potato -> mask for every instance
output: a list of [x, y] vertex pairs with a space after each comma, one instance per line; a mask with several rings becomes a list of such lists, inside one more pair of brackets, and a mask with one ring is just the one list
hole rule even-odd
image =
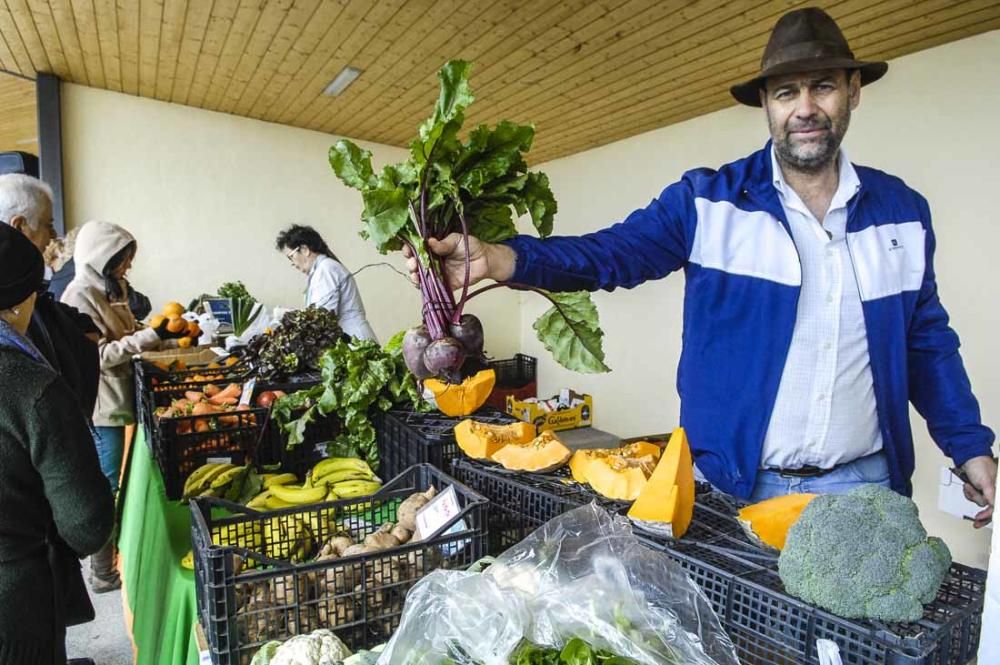
[[436, 490], [433, 486], [423, 493], [416, 493], [408, 497], [399, 506], [397, 510], [398, 524], [411, 532], [416, 531], [416, 513], [431, 500], [436, 494]]

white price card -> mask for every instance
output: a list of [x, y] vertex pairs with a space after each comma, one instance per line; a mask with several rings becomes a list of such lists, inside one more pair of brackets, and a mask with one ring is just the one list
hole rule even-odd
[[243, 386], [242, 392], [239, 403], [241, 405], [249, 405], [256, 385], [256, 377], [255, 377], [248, 380]]
[[[417, 530], [412, 540], [423, 540], [424, 534], [431, 535], [462, 512], [454, 486], [449, 486], [417, 512], [416, 518]], [[465, 540], [441, 545], [440, 549], [445, 556], [450, 556], [462, 550], [470, 540]], [[440, 536], [445, 536], [459, 533], [468, 529], [464, 519], [456, 522]]]

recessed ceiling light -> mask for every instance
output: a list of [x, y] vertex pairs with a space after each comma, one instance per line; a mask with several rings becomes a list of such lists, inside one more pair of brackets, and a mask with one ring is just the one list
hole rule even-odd
[[337, 74], [337, 75], [328, 85], [323, 92], [324, 95], [335, 97], [343, 92], [349, 85], [355, 81], [362, 72], [362, 70], [349, 66], [347, 66]]

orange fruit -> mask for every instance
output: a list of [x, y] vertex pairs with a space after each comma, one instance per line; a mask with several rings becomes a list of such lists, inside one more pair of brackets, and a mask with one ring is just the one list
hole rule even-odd
[[201, 334], [201, 330], [198, 324], [194, 322], [188, 322], [187, 329], [187, 335], [192, 338], [197, 339]]
[[166, 317], [162, 315], [156, 315], [152, 317], [150, 323], [150, 327], [155, 328], [153, 329], [159, 328], [166, 319]]
[[180, 304], [176, 302], [168, 302], [163, 309], [163, 315], [169, 318], [179, 317], [185, 312], [185, 308]]
[[229, 356], [225, 361], [225, 367], [229, 367], [238, 363], [239, 359], [238, 358], [234, 356]]
[[182, 337], [177, 339], [178, 347], [184, 349], [189, 348], [193, 345], [194, 341], [191, 337]]
[[167, 330], [172, 333], [179, 333], [184, 332], [187, 328], [189, 322], [178, 316], [176, 317], [170, 317], [167, 324]]

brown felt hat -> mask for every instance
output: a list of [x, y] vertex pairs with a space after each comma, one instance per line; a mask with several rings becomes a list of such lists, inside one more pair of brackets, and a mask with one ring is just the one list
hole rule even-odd
[[759, 74], [748, 81], [731, 87], [730, 92], [736, 100], [745, 105], [761, 107], [759, 92], [766, 78], [826, 69], [856, 69], [860, 71], [862, 86], [877, 80], [887, 72], [888, 64], [882, 61], [860, 61], [855, 59], [846, 39], [835, 21], [824, 10], [817, 8], [805, 8], [786, 13], [778, 20], [773, 29], [763, 55]]

